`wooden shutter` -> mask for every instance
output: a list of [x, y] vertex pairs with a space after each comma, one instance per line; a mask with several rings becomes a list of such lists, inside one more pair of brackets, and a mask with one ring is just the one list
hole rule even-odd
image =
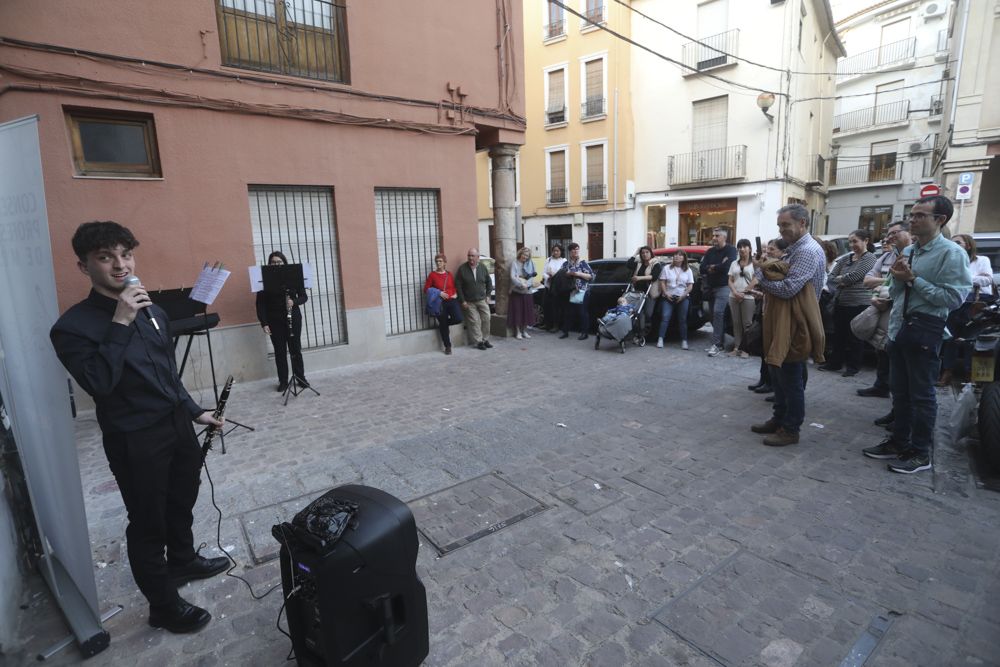
[[604, 185], [604, 170], [603, 157], [604, 145], [586, 146], [586, 158], [587, 162], [586, 169], [586, 186]]
[[548, 72], [548, 91], [549, 99], [547, 111], [551, 113], [563, 110], [565, 106], [564, 88], [565, 84], [565, 69], [559, 69]]
[[550, 188], [553, 190], [565, 189], [566, 185], [566, 155], [565, 151], [554, 151], [549, 154], [550, 182]]
[[596, 100], [603, 98], [603, 59], [597, 59], [585, 63], [585, 74], [586, 96], [587, 101]]

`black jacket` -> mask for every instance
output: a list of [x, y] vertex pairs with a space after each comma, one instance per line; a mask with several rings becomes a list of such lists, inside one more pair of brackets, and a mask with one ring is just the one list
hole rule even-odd
[[88, 297], [66, 311], [50, 330], [50, 339], [61, 362], [81, 387], [95, 399], [97, 420], [105, 433], [133, 431], [152, 425], [182, 404], [193, 419], [205, 411], [192, 400], [178, 376], [166, 312], [153, 304], [145, 310], [156, 319], [161, 329], [156, 329], [144, 311], [140, 313], [128, 327], [111, 321], [118, 301], [91, 290]]
[[[737, 259], [738, 253], [735, 246], [727, 244], [721, 249], [713, 245], [705, 253], [700, 263], [699, 272], [706, 279], [709, 287], [714, 288], [724, 287], [728, 285], [728, 273], [731, 263]], [[717, 267], [713, 272], [708, 273], [711, 266]]]
[[[268, 293], [263, 291], [256, 292], [256, 312], [258, 320], [262, 326], [285, 321], [287, 317], [287, 310], [284, 293]], [[293, 319], [301, 318], [299, 307], [307, 302], [308, 298], [304, 291], [300, 293], [298, 290], [289, 290], [289, 295], [292, 299], [294, 304], [292, 311]]]

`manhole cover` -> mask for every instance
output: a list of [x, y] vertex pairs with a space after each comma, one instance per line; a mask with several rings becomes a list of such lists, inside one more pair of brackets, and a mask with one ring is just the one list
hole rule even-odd
[[495, 474], [487, 474], [409, 502], [419, 530], [442, 556], [448, 553], [547, 509], [544, 504]]
[[250, 510], [238, 516], [253, 564], [258, 565], [277, 558], [279, 554], [280, 545], [271, 534], [272, 525], [287, 521], [291, 521], [292, 517], [316, 498], [327, 491], [326, 490], [309, 493], [276, 504]]

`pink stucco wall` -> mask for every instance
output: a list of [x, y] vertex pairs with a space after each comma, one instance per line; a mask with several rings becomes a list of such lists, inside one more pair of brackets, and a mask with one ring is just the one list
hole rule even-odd
[[[141, 241], [137, 272], [148, 287], [167, 288], [191, 283], [204, 261], [223, 261], [235, 273], [214, 308], [226, 325], [254, 321], [246, 267], [253, 263], [247, 185], [313, 185], [334, 187], [346, 309], [373, 307], [380, 302], [374, 211], [374, 187], [440, 188], [444, 251], [457, 259], [476, 241], [475, 137], [363, 127], [287, 117], [289, 108], [315, 119], [331, 112], [436, 125], [446, 131], [477, 128], [518, 142], [524, 127], [515, 119], [467, 113], [452, 123], [436, 108], [342, 94], [342, 89], [436, 101], [449, 99], [446, 84], [461, 84], [466, 104], [491, 109], [498, 105], [495, 3], [461, 3], [461, 13], [449, 2], [348, 3], [351, 86], [221, 67], [214, 2], [130, 3], [128, 20], [119, 19], [122, 3], [105, 0], [78, 2], [17, 0], [0, 4], [0, 35], [21, 40], [172, 63], [228, 74], [224, 77], [59, 54], [34, 48], [0, 45], [0, 62], [14, 67], [0, 78], [0, 122], [32, 114], [40, 115], [41, 151], [60, 305], [65, 308], [86, 293], [87, 282], [76, 270], [68, 241], [79, 222], [109, 218], [130, 226]], [[154, 115], [163, 178], [159, 180], [81, 178], [74, 175], [70, 139], [64, 116], [64, 106], [140, 111]], [[200, 108], [205, 100], [231, 107], [235, 103], [251, 113]], [[513, 2], [513, 20], [520, 54], [520, 2]], [[516, 86], [511, 109], [523, 115], [523, 89]], [[246, 82], [233, 75], [260, 77], [275, 83]], [[53, 79], [50, 73], [71, 74], [77, 80]], [[515, 77], [521, 82], [523, 67], [517, 55]], [[74, 88], [99, 93], [97, 98], [74, 93]]]

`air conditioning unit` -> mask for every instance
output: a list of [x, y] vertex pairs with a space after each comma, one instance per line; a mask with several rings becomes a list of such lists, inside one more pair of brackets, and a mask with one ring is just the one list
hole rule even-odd
[[919, 142], [914, 142], [909, 145], [909, 153], [914, 154], [922, 152], [925, 150], [923, 143], [918, 141]]
[[922, 17], [926, 19], [936, 17], [943, 16], [947, 10], [947, 3], [942, 0], [935, 2], [931, 2], [924, 6], [921, 12]]

